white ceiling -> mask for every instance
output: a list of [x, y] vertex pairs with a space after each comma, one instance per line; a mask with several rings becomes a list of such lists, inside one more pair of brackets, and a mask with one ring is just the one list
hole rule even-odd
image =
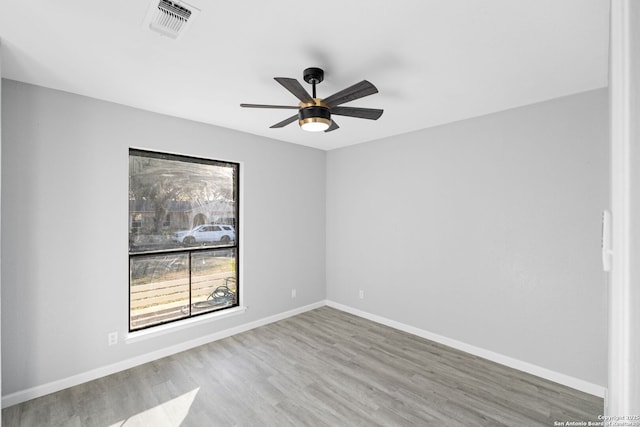
[[[301, 2], [292, 0], [266, 1], [186, 1], [202, 10], [179, 40], [159, 36], [142, 26], [150, 0], [0, 0], [0, 38], [2, 42], [2, 77], [12, 79], [322, 149], [331, 149], [386, 137], [558, 97], [607, 86], [608, 32], [609, 0], [390, 0]], [[378, 87], [379, 93], [344, 105], [385, 109], [379, 121], [335, 117], [341, 128], [333, 132], [316, 134], [302, 131], [296, 123], [277, 130], [268, 127], [290, 116], [296, 111], [240, 109], [240, 102], [296, 105], [298, 100], [272, 79], [276, 77], [295, 77], [303, 84], [302, 70], [311, 66], [325, 69], [325, 81], [318, 86], [318, 96], [322, 98], [366, 78]]]

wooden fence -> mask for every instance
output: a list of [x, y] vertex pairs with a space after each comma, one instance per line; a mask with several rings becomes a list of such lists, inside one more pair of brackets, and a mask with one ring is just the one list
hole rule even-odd
[[151, 283], [139, 285], [132, 285], [130, 291], [130, 326], [132, 330], [168, 321], [186, 317], [197, 312], [205, 312], [210, 311], [234, 304], [236, 300], [217, 302], [212, 299], [206, 299], [220, 286], [228, 285], [230, 291], [234, 293], [237, 300], [237, 287], [234, 272], [221, 272], [212, 274], [192, 276], [191, 305], [189, 301], [189, 279], [185, 278], [165, 280], [161, 280]]

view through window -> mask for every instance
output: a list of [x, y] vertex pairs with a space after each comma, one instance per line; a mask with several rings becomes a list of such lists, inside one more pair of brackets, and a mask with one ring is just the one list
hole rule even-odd
[[238, 186], [239, 164], [132, 149], [129, 153], [129, 313], [129, 330], [133, 331], [206, 313], [238, 306], [239, 285], [238, 276]]

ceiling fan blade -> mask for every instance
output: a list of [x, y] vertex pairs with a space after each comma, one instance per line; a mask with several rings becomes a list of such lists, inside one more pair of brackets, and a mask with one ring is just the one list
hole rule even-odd
[[336, 93], [323, 100], [329, 107], [334, 107], [344, 103], [352, 101], [378, 92], [377, 88], [371, 83], [366, 80], [360, 82]]
[[314, 101], [310, 94], [306, 90], [296, 79], [292, 78], [278, 77], [273, 78], [277, 81], [301, 101], [307, 103], [313, 103]]
[[339, 128], [338, 124], [332, 118], [331, 123], [331, 124], [328, 129], [327, 129], [323, 132], [329, 132], [335, 130]]
[[359, 108], [353, 107], [335, 107], [331, 109], [331, 115], [340, 115], [372, 120], [377, 120], [383, 113], [382, 109]]
[[269, 127], [272, 128], [280, 128], [285, 126], [289, 124], [294, 122], [294, 121], [298, 120], [298, 116], [297, 114], [295, 115], [290, 117], [282, 121], [271, 126]]
[[276, 105], [254, 104], [246, 104], [242, 103], [244, 104], [240, 104], [240, 107], [247, 108], [256, 108], [277, 109], [298, 109], [301, 107], [297, 106], [290, 106]]

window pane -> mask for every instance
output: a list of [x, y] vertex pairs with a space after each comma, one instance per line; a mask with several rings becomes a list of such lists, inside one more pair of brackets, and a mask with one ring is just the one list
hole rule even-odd
[[192, 253], [192, 314], [196, 314], [236, 305], [238, 302], [236, 280], [236, 249], [231, 249], [210, 251], [200, 251]]
[[[195, 246], [217, 246], [233, 244], [236, 239], [234, 228], [237, 224], [236, 211], [236, 197], [237, 165], [235, 164], [131, 150], [130, 154], [129, 185], [129, 252], [137, 252]], [[212, 224], [224, 224], [230, 226], [231, 230], [222, 230], [219, 226], [202, 228]]]
[[139, 256], [130, 258], [130, 329], [133, 330], [189, 316], [189, 253], [179, 253], [177, 254], [151, 255]]
[[130, 330], [132, 331], [205, 313], [239, 305], [237, 274], [238, 258], [237, 226], [238, 222], [238, 186], [239, 164], [131, 149], [129, 153], [129, 244], [130, 276]]

